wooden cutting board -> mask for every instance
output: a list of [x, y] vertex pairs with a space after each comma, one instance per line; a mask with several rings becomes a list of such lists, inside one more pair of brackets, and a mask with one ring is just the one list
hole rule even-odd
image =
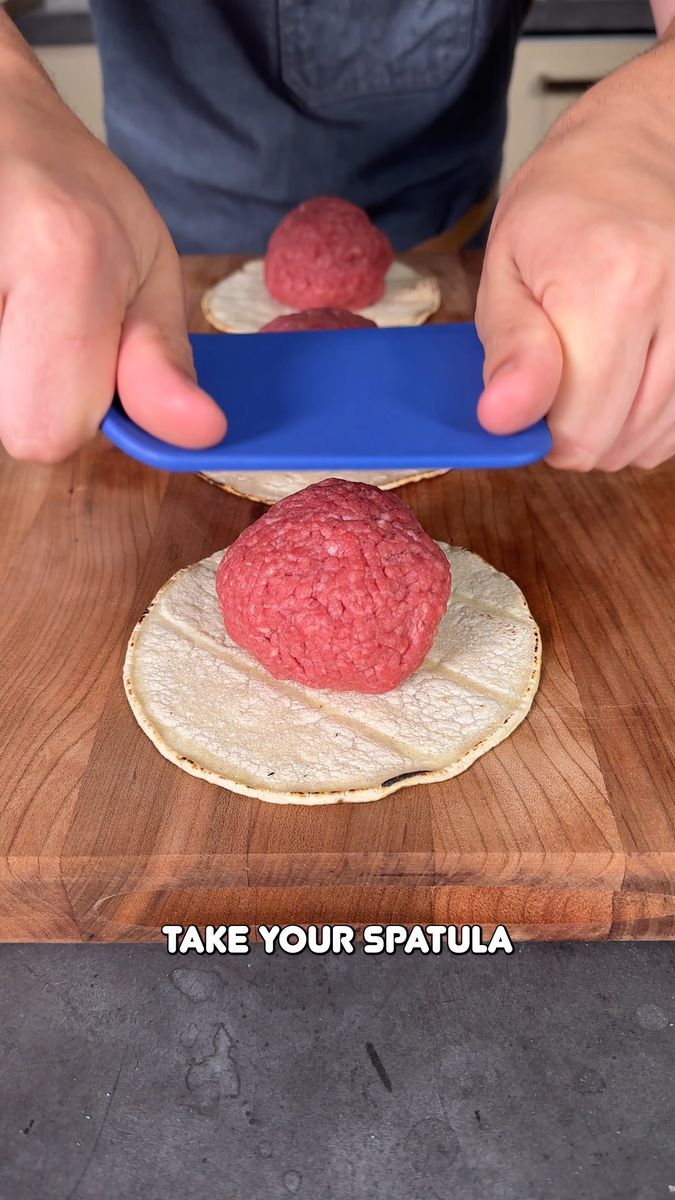
[[[194, 477], [169, 476], [140, 467], [100, 438], [65, 464], [42, 468], [3, 460], [0, 471], [0, 665], [0, 907], [2, 937], [9, 940], [155, 940], [163, 923], [413, 922], [506, 924], [515, 938], [666, 938], [675, 936], [675, 824], [673, 596], [675, 549], [675, 462], [650, 473], [571, 475], [540, 466], [512, 472], [459, 472], [407, 487], [403, 495], [432, 536], [471, 548], [514, 578], [524, 591], [543, 632], [543, 679], [531, 715], [512, 737], [451, 782], [405, 790], [374, 804], [303, 809], [272, 806], [227, 793], [190, 777], [165, 762], [137, 727], [122, 692], [121, 669], [128, 633], [159, 587], [174, 571], [226, 545], [263, 509]], [[444, 285], [444, 319], [468, 319], [475, 294], [477, 259], [433, 258]], [[235, 261], [222, 258], [186, 260], [194, 330], [203, 329], [197, 297]]]

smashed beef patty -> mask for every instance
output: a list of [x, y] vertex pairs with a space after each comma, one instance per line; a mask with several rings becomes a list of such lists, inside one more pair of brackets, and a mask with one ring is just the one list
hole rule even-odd
[[305, 309], [299, 312], [278, 316], [260, 328], [260, 332], [284, 332], [330, 330], [349, 329], [366, 327], [377, 328], [376, 322], [357, 314], [344, 309], [327, 307]]
[[284, 217], [271, 236], [264, 263], [265, 282], [270, 295], [280, 303], [300, 309], [319, 307], [363, 308], [378, 301], [383, 294], [386, 273], [393, 260], [393, 253], [388, 238], [372, 224], [366, 213], [354, 204], [335, 197], [317, 197], [303, 203]]
[[311, 687], [379, 694], [392, 690], [418, 668], [429, 651], [450, 594], [450, 569], [446, 556], [399, 497], [367, 484], [328, 478], [282, 500], [240, 535], [223, 557], [216, 576], [216, 590], [227, 634], [239, 645], [250, 652], [272, 675]]

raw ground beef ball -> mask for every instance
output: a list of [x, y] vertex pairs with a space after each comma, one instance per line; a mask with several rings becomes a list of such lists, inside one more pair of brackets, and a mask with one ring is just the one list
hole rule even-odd
[[282, 332], [347, 329], [366, 327], [376, 328], [376, 322], [344, 309], [323, 307], [306, 309], [302, 311], [276, 317], [261, 328], [260, 332]]
[[217, 571], [216, 588], [225, 627], [231, 638], [255, 657], [272, 675], [311, 687], [379, 694], [393, 689], [417, 669], [429, 651], [449, 597], [451, 580], [448, 560], [438, 545], [426, 534], [411, 511], [398, 497], [366, 484], [328, 478], [278, 502], [255, 523], [247, 528], [226, 552]]
[[303, 203], [284, 217], [270, 238], [265, 261], [265, 283], [272, 297], [283, 304], [297, 308], [336, 306], [349, 309], [360, 309], [376, 302], [383, 295], [385, 276], [394, 256], [388, 238], [372, 224], [364, 211], [351, 203], [334, 197], [317, 197]]

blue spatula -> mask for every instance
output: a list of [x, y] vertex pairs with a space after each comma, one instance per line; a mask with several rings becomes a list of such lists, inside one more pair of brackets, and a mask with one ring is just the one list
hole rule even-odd
[[317, 470], [515, 467], [540, 459], [550, 450], [550, 436], [544, 421], [508, 437], [486, 433], [477, 422], [476, 407], [482, 388], [483, 352], [473, 324], [441, 324], [416, 328], [366, 329], [261, 335], [195, 335], [191, 338], [198, 381], [228, 415], [228, 436], [215, 447], [199, 450], [180, 449], [148, 434], [128, 419], [117, 401], [103, 420], [103, 432], [124, 452], [146, 464], [171, 471]]

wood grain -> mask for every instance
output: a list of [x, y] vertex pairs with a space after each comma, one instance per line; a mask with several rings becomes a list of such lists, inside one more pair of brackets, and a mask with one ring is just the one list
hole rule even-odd
[[[479, 924], [488, 938], [498, 924], [505, 924], [513, 940], [590, 940], [606, 937], [611, 917], [611, 895], [598, 889], [507, 887], [435, 886], [382, 886], [369, 884], [358, 887], [313, 887], [311, 924], [349, 924], [359, 935], [367, 925], [410, 924]], [[252, 940], [259, 940], [258, 926], [308, 924], [306, 888], [247, 888], [243, 887], [130, 892], [105, 902], [100, 911], [108, 937], [114, 928], [120, 941], [145, 941], [165, 924], [248, 924]]]
[[[311, 809], [281, 808], [232, 795], [181, 773], [162, 758], [137, 727], [124, 697], [120, 669], [129, 632], [158, 589], [173, 572], [229, 543], [263, 508], [215, 489], [196, 477], [168, 476], [134, 464], [99, 438], [65, 465], [41, 468], [1, 461], [0, 494], [5, 519], [0, 544], [0, 657], [4, 679], [0, 695], [0, 917], [9, 940], [154, 940], [163, 922], [318, 922], [507, 924], [514, 938], [663, 938], [675, 936], [675, 800], [672, 594], [674, 579], [675, 466], [609, 476], [559, 474], [542, 465], [518, 471], [454, 473], [406, 487], [402, 493], [431, 535], [473, 549], [519, 582], [542, 629], [544, 652], [541, 687], [530, 716], [514, 735], [453, 781], [403, 791], [375, 804]], [[426, 258], [441, 278], [444, 301], [438, 320], [470, 318], [481, 264], [475, 255]], [[202, 290], [241, 260], [225, 257], [185, 260], [192, 329], [205, 329], [198, 302]]]

